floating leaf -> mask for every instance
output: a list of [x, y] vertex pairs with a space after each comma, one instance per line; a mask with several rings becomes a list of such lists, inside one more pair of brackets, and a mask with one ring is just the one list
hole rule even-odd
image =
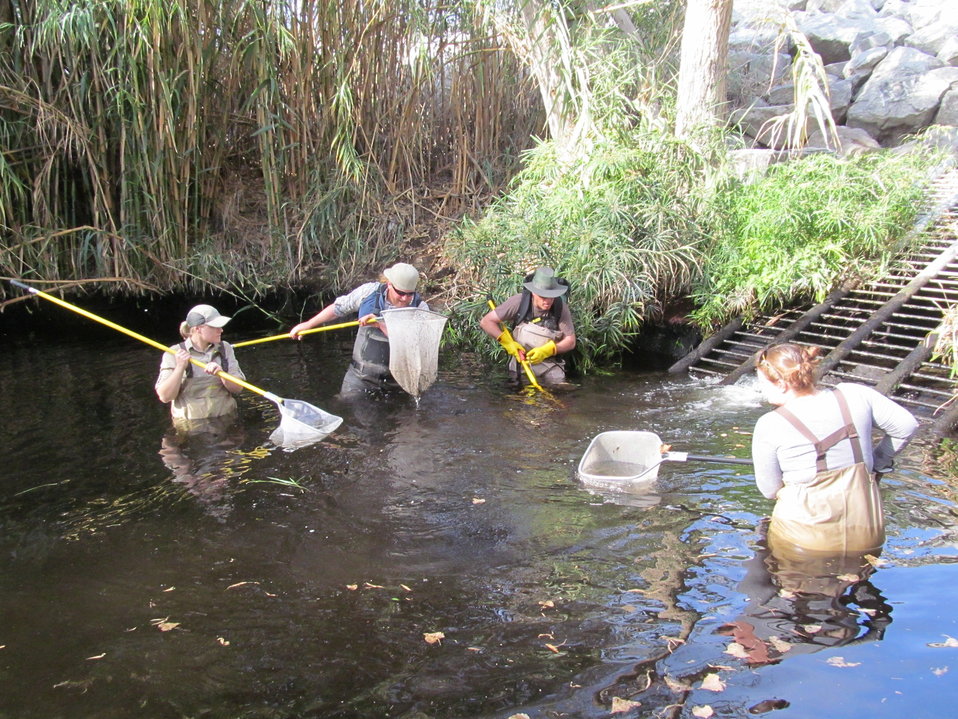
[[107, 655], [106, 654], [105, 652], [98, 655], [91, 656], [86, 658], [86, 660], [98, 660], [103, 658]]
[[423, 633], [424, 640], [431, 645], [436, 644], [440, 644], [441, 640], [445, 638], [444, 632], [433, 632], [429, 633]]
[[829, 665], [844, 668], [859, 666], [862, 663], [858, 662], [848, 662], [842, 657], [836, 656], [828, 659], [827, 662]]
[[562, 644], [556, 645], [548, 643], [545, 644], [546, 648], [547, 648], [554, 653], [559, 654], [561, 653], [560, 649], [565, 643], [564, 641]]
[[169, 617], [161, 619], [154, 619], [150, 622], [162, 632], [167, 632], [181, 625], [179, 622], [168, 622]]
[[768, 641], [773, 648], [780, 653], [786, 653], [792, 648], [791, 644], [777, 636], [771, 636]]
[[400, 587], [407, 592], [411, 592], [410, 593], [413, 591], [411, 588], [404, 584], [400, 584]]
[[942, 635], [947, 638], [945, 642], [928, 643], [927, 646], [937, 648], [954, 648], [958, 647], [958, 640], [948, 635]]
[[711, 706], [707, 705], [700, 706], [694, 706], [691, 711], [694, 716], [700, 719], [708, 719], [714, 715], [714, 711]]
[[748, 709], [750, 714], [759, 714], [766, 713], [770, 711], [783, 709], [789, 707], [790, 705], [788, 701], [781, 699], [767, 699], [759, 702]]
[[745, 659], [749, 657], [749, 654], [744, 646], [736, 642], [731, 642], [723, 652], [735, 657]]
[[247, 585], [259, 585], [259, 582], [251, 581], [243, 581], [241, 582], [235, 583], [227, 587], [226, 589], [229, 590]]
[[351, 591], [354, 591], [358, 590], [358, 584], [348, 584], [347, 583], [346, 588]]
[[540, 601], [538, 602], [539, 606], [543, 607], [544, 608], [554, 608], [555, 606], [554, 602], [551, 600], [543, 600], [545, 601]]
[[217, 642], [222, 646], [229, 646], [230, 642], [224, 638], [222, 637], [217, 637]]
[[949, 668], [947, 666], [939, 668], [932, 668], [932, 673], [936, 676], [941, 676], [945, 674], [949, 671]]
[[476, 505], [483, 504], [487, 501], [483, 498], [474, 497], [472, 500], [472, 504]]
[[623, 699], [618, 697], [613, 697], [610, 712], [614, 714], [617, 713], [623, 713], [628, 712], [642, 705], [641, 702]]
[[530, 719], [529, 715], [524, 713], [518, 713], [511, 716], [507, 718], [509, 719]]
[[716, 692], [721, 692], [726, 689], [726, 685], [720, 678], [718, 674], [714, 673], [709, 673], [704, 678], [702, 682], [701, 689]]
[[367, 582], [365, 583], [364, 584], [364, 588], [371, 589], [375, 588], [376, 589], [385, 588], [381, 585], [378, 585]]
[[162, 590], [165, 594], [167, 592], [171, 592], [175, 590], [175, 586], [171, 586], [166, 589]]

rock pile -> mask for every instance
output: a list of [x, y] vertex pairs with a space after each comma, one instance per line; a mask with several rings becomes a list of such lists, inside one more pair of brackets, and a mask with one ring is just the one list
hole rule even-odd
[[[823, 63], [827, 79], [830, 105], [844, 153], [852, 149], [897, 146], [909, 135], [933, 125], [958, 126], [958, 0], [735, 0], [729, 47], [728, 95], [733, 119], [757, 149], [776, 142], [765, 121], [792, 111], [795, 94], [792, 79], [793, 46], [785, 45], [775, 54], [776, 40], [788, 14]], [[829, 147], [813, 120], [809, 125], [808, 149]]]

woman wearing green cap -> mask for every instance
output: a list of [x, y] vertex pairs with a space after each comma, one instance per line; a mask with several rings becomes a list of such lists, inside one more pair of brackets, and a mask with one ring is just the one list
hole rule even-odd
[[300, 340], [302, 332], [334, 320], [339, 320], [351, 314], [358, 314], [360, 324], [354, 345], [352, 358], [342, 384], [341, 393], [348, 394], [363, 391], [402, 390], [389, 371], [389, 342], [382, 323], [378, 323], [377, 319], [385, 309], [416, 307], [428, 310], [428, 305], [416, 290], [419, 282], [419, 273], [412, 265], [399, 262], [386, 269], [378, 282], [366, 282], [345, 295], [338, 297], [310, 319], [294, 326], [289, 333], [290, 337]]
[[[522, 292], [512, 296], [480, 319], [480, 327], [490, 336], [500, 342], [510, 355], [509, 372], [518, 376], [517, 362], [528, 361], [538, 381], [553, 384], [565, 381], [564, 361], [556, 357], [575, 349], [576, 339], [572, 316], [564, 296], [568, 290], [568, 282], [556, 276], [552, 267], [541, 267], [525, 277]], [[503, 326], [511, 327], [512, 333], [504, 331]]]
[[[174, 420], [204, 420], [236, 413], [237, 405], [232, 395], [242, 390], [240, 386], [215, 375], [222, 370], [240, 379], [246, 378], [237, 361], [232, 347], [222, 340], [223, 328], [231, 318], [221, 315], [212, 305], [193, 306], [180, 326], [180, 333], [184, 341], [171, 347], [176, 354], [164, 353], [155, 387], [156, 393], [162, 402], [171, 404], [171, 412]], [[203, 371], [191, 363], [191, 358], [207, 364]]]

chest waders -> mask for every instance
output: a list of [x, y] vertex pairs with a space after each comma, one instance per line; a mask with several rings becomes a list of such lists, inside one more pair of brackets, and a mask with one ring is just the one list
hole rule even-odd
[[[342, 385], [342, 391], [347, 392], [363, 389], [400, 390], [400, 386], [391, 375], [389, 369], [390, 354], [388, 338], [377, 325], [360, 325], [354, 343], [351, 361]], [[382, 311], [390, 306], [386, 299], [387, 285], [382, 282], [377, 289], [363, 300], [359, 309], [359, 318], [370, 314], [380, 315]], [[422, 302], [421, 296], [416, 292], [410, 306], [419, 306]]]
[[[528, 290], [524, 290], [516, 317], [513, 323], [513, 338], [527, 350], [544, 345], [549, 341], [557, 341], [563, 337], [563, 333], [559, 330], [559, 321], [562, 314], [563, 300], [561, 296], [555, 299], [549, 311], [540, 317], [535, 317], [534, 308], [532, 304], [532, 295]], [[552, 383], [561, 383], [565, 380], [564, 364], [563, 360], [552, 357], [530, 366], [537, 379]], [[515, 359], [511, 358], [508, 367], [510, 373], [519, 373]]]
[[[857, 430], [852, 421], [846, 398], [838, 389], [831, 391], [837, 400], [845, 425], [820, 441], [793, 413], [783, 407], [776, 410], [784, 417], [814, 446], [817, 455], [816, 473], [812, 481], [806, 484], [786, 484], [778, 493], [769, 528], [769, 546], [774, 554], [807, 551], [843, 554], [878, 550], [885, 540], [884, 521], [878, 484], [865, 464]], [[846, 438], [850, 441], [855, 464], [844, 468], [828, 469], [825, 458], [827, 450]]]
[[[171, 404], [171, 414], [174, 419], [194, 420], [221, 417], [237, 411], [237, 404], [235, 398], [223, 385], [220, 377], [202, 372], [195, 372], [191, 363], [187, 366], [179, 393]], [[228, 361], [225, 347], [213, 346], [210, 352], [202, 353], [183, 342], [178, 346], [187, 351], [194, 357], [208, 364], [218, 360], [224, 372], [228, 372]]]

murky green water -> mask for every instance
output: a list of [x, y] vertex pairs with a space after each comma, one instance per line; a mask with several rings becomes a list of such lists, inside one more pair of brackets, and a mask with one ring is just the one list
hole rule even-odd
[[[621, 372], [587, 379], [553, 401], [516, 395], [501, 376], [465, 357], [446, 355], [439, 380], [416, 405], [412, 400], [342, 402], [336, 397], [352, 337], [320, 335], [302, 342], [275, 342], [238, 351], [249, 381], [282, 396], [305, 400], [344, 417], [343, 426], [321, 444], [292, 452], [276, 451], [266, 439], [279, 422], [274, 404], [248, 394], [242, 399], [242, 427], [218, 440], [178, 443], [152, 390], [159, 353], [108, 330], [67, 336], [38, 322], [30, 333], [4, 333], [0, 365], [3, 465], [0, 488], [0, 717], [510, 717], [606, 717], [617, 708], [627, 717], [691, 717], [708, 705], [718, 716], [942, 717], [950, 715], [958, 695], [957, 607], [951, 596], [958, 577], [954, 488], [935, 478], [935, 447], [916, 442], [883, 483], [890, 535], [878, 568], [859, 582], [842, 569], [793, 591], [774, 584], [762, 559], [758, 524], [771, 505], [758, 494], [747, 467], [668, 462], [641, 492], [592, 494], [576, 481], [575, 466], [594, 434], [611, 429], [653, 430], [680, 452], [748, 456], [749, 430], [764, 408], [751, 388], [717, 388], [660, 373]], [[746, 622], [763, 641], [741, 657], [727, 653], [736, 626], [748, 651]], [[230, 325], [227, 339], [245, 339], [239, 320]]]

